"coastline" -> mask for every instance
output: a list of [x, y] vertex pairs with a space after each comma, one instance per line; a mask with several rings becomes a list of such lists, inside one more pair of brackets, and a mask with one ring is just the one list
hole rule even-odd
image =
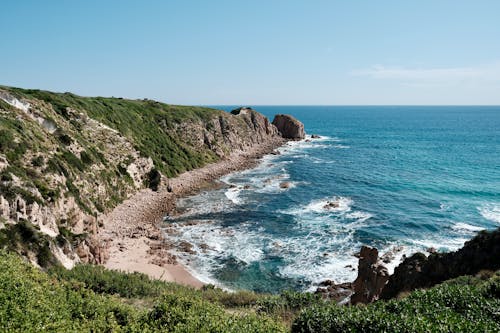
[[[205, 166], [201, 168], [185, 172], [176, 177], [162, 181], [162, 185], [157, 192], [147, 189], [141, 190], [114, 208], [111, 212], [100, 218], [102, 226], [98, 236], [107, 249], [107, 259], [103, 266], [109, 269], [131, 272], [138, 272], [146, 274], [152, 278], [169, 282], [173, 282], [197, 288], [203, 287], [203, 283], [190, 274], [186, 267], [176, 261], [175, 256], [170, 253], [171, 247], [166, 241], [160, 227], [163, 218], [166, 214], [175, 210], [176, 200], [195, 193], [226, 174], [255, 166], [260, 158], [281, 146], [287, 141], [279, 136], [262, 144], [255, 144], [246, 150], [238, 150], [223, 160]], [[173, 192], [168, 192], [167, 185], [171, 188]]]

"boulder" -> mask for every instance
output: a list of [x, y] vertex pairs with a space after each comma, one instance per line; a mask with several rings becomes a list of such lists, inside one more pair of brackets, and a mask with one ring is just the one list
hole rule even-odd
[[353, 283], [353, 287], [354, 293], [351, 298], [351, 304], [364, 303], [370, 303], [378, 299], [389, 278], [389, 273], [387, 269], [379, 259], [378, 254], [378, 250], [375, 248], [364, 246], [361, 248], [358, 267], [358, 276]]
[[291, 186], [290, 182], [283, 182], [279, 184], [279, 187], [283, 189], [286, 189], [290, 187]]
[[281, 134], [283, 138], [296, 140], [300, 140], [305, 138], [304, 125], [294, 117], [290, 115], [279, 114], [274, 117], [274, 119], [272, 123], [278, 130]]
[[341, 304], [347, 301], [349, 297], [353, 294], [352, 283], [345, 283], [337, 284], [331, 280], [326, 280], [321, 282], [316, 290], [315, 294], [319, 294], [324, 299], [330, 300]]
[[340, 204], [338, 202], [334, 201], [328, 201], [323, 207], [323, 209], [327, 209], [325, 210], [332, 209], [336, 209], [340, 207]]
[[311, 136], [312, 139], [317, 139], [321, 138], [319, 135], [313, 134]]
[[230, 113], [234, 115], [245, 115], [250, 113], [253, 109], [249, 107], [240, 107], [231, 111]]

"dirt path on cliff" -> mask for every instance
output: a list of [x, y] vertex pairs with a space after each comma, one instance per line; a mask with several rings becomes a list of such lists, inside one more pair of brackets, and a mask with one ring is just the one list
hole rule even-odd
[[[271, 153], [274, 149], [284, 144], [285, 140], [278, 138], [263, 145], [256, 145], [245, 151], [234, 152], [229, 158], [182, 174], [175, 178], [169, 179], [163, 184], [157, 193], [145, 188], [123, 202], [102, 218], [102, 226], [99, 232], [100, 239], [107, 249], [107, 261], [103, 264], [106, 268], [132, 272], [139, 272], [144, 273], [154, 278], [200, 288], [203, 284], [191, 275], [184, 266], [176, 262], [175, 256], [170, 253], [172, 247], [164, 239], [160, 226], [165, 214], [174, 210], [176, 200], [181, 197], [195, 193], [208, 184], [228, 173], [252, 167], [258, 163], [258, 159], [264, 155]], [[171, 188], [173, 192], [167, 192], [167, 183]]]

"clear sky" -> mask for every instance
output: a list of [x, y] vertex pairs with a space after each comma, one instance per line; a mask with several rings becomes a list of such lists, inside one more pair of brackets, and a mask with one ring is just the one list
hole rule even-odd
[[500, 104], [500, 0], [415, 0], [291, 1], [266, 0], [236, 1], [202, 0], [156, 1], [100, 0], [70, 1], [4, 0], [0, 6], [0, 84], [58, 91], [68, 91], [87, 96], [119, 96], [131, 98], [154, 98], [168, 103], [213, 105], [222, 104], [254, 105], [266, 104]]

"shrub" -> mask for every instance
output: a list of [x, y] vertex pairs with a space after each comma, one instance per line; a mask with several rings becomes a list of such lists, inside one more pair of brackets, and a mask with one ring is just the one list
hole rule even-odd
[[500, 306], [500, 301], [496, 294], [493, 280], [482, 286], [479, 279], [471, 278], [472, 284], [468, 285], [463, 283], [468, 278], [460, 278], [459, 281], [451, 281], [427, 290], [413, 292], [408, 297], [401, 300], [381, 301], [365, 306], [356, 306], [344, 307], [335, 305], [323, 306], [313, 306], [302, 311], [292, 325], [292, 332], [380, 332], [384, 331], [411, 332], [492, 332], [500, 330], [500, 324], [498, 313]]
[[147, 175], [147, 185], [151, 190], [156, 191], [158, 190], [158, 187], [161, 181], [161, 175], [157, 169], [154, 168], [150, 170]]
[[36, 156], [31, 159], [31, 164], [34, 166], [39, 167], [43, 166], [44, 162], [44, 160], [42, 156]]

